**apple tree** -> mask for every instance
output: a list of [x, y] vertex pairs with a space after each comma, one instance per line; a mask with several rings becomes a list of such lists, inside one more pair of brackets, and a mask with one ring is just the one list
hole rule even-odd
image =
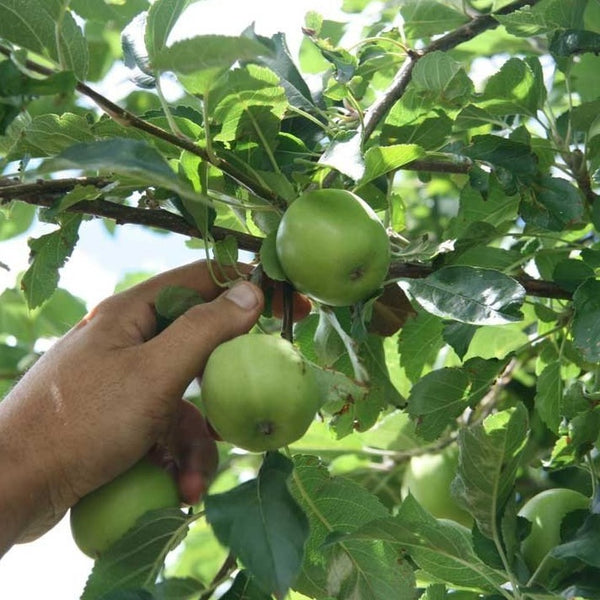
[[[600, 598], [600, 515], [598, 487], [600, 416], [600, 1], [589, 0], [343, 0], [343, 23], [307, 13], [299, 56], [291, 55], [284, 35], [263, 36], [250, 26], [236, 36], [201, 35], [173, 41], [170, 33], [192, 0], [1, 0], [0, 5], [0, 240], [26, 234], [36, 219], [52, 225], [50, 233], [29, 240], [30, 266], [0, 297], [0, 387], [4, 392], [39, 355], [40, 341], [61, 335], [83, 315], [84, 304], [60, 286], [60, 269], [76, 249], [82, 222], [100, 218], [109, 230], [128, 223], [166, 232], [211, 258], [214, 269], [248, 262], [251, 279], [264, 287], [268, 305], [253, 335], [286, 338], [312, 379], [296, 398], [309, 404], [309, 429], [300, 431], [287, 410], [285, 389], [297, 371], [261, 360], [261, 352], [245, 352], [251, 404], [268, 403], [274, 425], [295, 431], [270, 446], [252, 444], [253, 453], [221, 440], [219, 474], [200, 506], [151, 509], [130, 525], [125, 534], [98, 555], [81, 599], [249, 599], [390, 600]], [[228, 419], [229, 402], [218, 400], [243, 367], [234, 358], [210, 378], [211, 407], [226, 437], [248, 438], [243, 420]], [[165, 324], [197, 299], [179, 288], [166, 290], [155, 307]], [[98, 91], [106, 75], [114, 68], [127, 69], [132, 87], [123, 99]], [[201, 406], [202, 385], [190, 388], [190, 398]]]

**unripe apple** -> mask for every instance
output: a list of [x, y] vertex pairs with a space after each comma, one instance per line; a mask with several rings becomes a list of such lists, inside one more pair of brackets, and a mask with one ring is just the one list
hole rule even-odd
[[[563, 488], [553, 488], [539, 493], [527, 501], [521, 509], [518, 514], [532, 523], [530, 534], [522, 542], [521, 549], [526, 563], [532, 573], [538, 568], [544, 558], [553, 548], [561, 543], [560, 533], [562, 521], [567, 514], [576, 510], [589, 509], [590, 501], [586, 496], [574, 490]], [[550, 557], [546, 562], [539, 577], [543, 579], [548, 572], [560, 564], [558, 559]]]
[[278, 228], [276, 240], [276, 251], [283, 270], [287, 277], [298, 290], [322, 303], [334, 306], [346, 306], [367, 299], [383, 286], [390, 262], [390, 246], [385, 228], [375, 213], [361, 198], [349, 191], [337, 189], [322, 189], [306, 192], [296, 199], [286, 210]]
[[132, 467], [109, 482], [80, 499], [70, 510], [70, 522], [72, 535], [79, 549], [92, 558], [96, 558], [128, 531], [142, 515], [151, 510], [172, 507], [178, 507], [180, 503], [177, 486], [172, 476], [163, 469], [146, 459], [142, 459]]
[[407, 466], [403, 480], [402, 493], [404, 497], [409, 491], [422, 506], [437, 518], [452, 520], [471, 528], [473, 520], [470, 514], [458, 504], [451, 494], [451, 483], [455, 476], [458, 464], [458, 450], [454, 447], [450, 447], [439, 453], [413, 456]]
[[276, 449], [296, 441], [304, 434], [311, 423], [320, 405], [320, 392], [314, 372], [296, 348], [289, 342], [279, 337], [263, 334], [245, 334], [224, 343], [217, 347], [209, 357], [201, 382], [201, 395], [205, 414], [211, 425], [222, 439], [248, 451], [259, 452]]

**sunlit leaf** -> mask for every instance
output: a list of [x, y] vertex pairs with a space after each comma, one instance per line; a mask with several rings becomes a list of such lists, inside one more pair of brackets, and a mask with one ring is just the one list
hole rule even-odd
[[442, 268], [423, 279], [402, 279], [399, 283], [425, 310], [439, 317], [452, 319], [463, 323], [496, 325], [520, 320], [522, 317], [518, 310], [525, 297], [525, 290], [517, 281], [498, 271], [464, 266], [450, 266]]
[[180, 510], [175, 508], [150, 511], [140, 518], [133, 527], [119, 540], [112, 545], [95, 563], [81, 598], [83, 600], [99, 600], [104, 598], [105, 594], [130, 588], [151, 586], [157, 578], [167, 552], [180, 542], [187, 529], [187, 516]]
[[69, 215], [62, 218], [60, 226], [56, 231], [44, 235], [36, 239], [31, 239], [28, 243], [30, 250], [30, 265], [21, 281], [21, 286], [26, 296], [29, 307], [34, 308], [40, 305], [47, 300], [57, 287], [59, 279], [58, 271], [65, 263], [70, 256], [78, 239], [78, 232], [82, 217], [78, 215]]
[[491, 539], [496, 539], [496, 520], [501, 514], [512, 492], [528, 433], [528, 422], [526, 409], [519, 404], [516, 408], [502, 411], [488, 417], [481, 423], [462, 429], [459, 433], [459, 467], [457, 476], [453, 483], [453, 490], [458, 498], [469, 510], [474, 517], [481, 532]]
[[72, 15], [65, 7], [65, 3], [60, 0], [0, 0], [0, 37], [38, 53], [47, 56], [57, 63], [63, 63], [64, 68], [74, 71], [78, 78], [85, 79], [88, 66], [88, 51], [87, 44], [82, 32]]

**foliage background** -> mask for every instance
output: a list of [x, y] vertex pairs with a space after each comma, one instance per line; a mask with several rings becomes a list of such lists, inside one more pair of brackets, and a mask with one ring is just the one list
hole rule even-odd
[[[89, 308], [111, 293], [127, 274], [160, 272], [196, 259], [203, 254], [202, 250], [188, 248], [177, 234], [153, 233], [139, 226], [128, 225], [118, 228], [111, 235], [100, 221], [83, 223], [85, 232], [72, 257], [61, 271], [61, 287], [83, 300]], [[44, 597], [68, 600], [79, 596], [91, 569], [93, 562], [80, 552], [72, 540], [67, 517], [58, 526], [34, 543], [14, 547], [0, 562], [0, 598], [27, 600]], [[185, 36], [191, 33], [221, 33], [235, 36], [255, 21], [258, 33], [269, 35], [284, 31], [291, 49], [298, 51], [302, 36], [298, 25], [309, 10], [319, 10], [329, 18], [339, 17], [342, 0], [297, 0], [284, 11], [274, 9], [280, 8], [280, 0], [255, 0], [250, 4], [244, 0], [202, 0], [188, 9], [192, 17], [181, 22], [173, 36]], [[27, 237], [37, 237], [53, 229], [47, 224], [37, 223], [32, 230], [13, 239], [0, 242], [0, 261], [10, 266], [10, 272], [0, 269], [0, 292], [14, 286], [15, 276], [27, 268], [28, 258]], [[124, 95], [132, 91], [133, 87], [125, 67], [121, 66], [109, 77], [104, 79], [98, 89], [111, 89], [111, 94]], [[33, 567], [36, 573], [35, 577], [30, 576]], [[155, 244], [160, 240], [160, 250]]]
[[[206, 144], [206, 156], [259, 192], [257, 198], [223, 184], [217, 172], [206, 170], [216, 181], [213, 193], [237, 202], [272, 200], [279, 206], [312, 180], [327, 185], [356, 186], [402, 236], [395, 237], [398, 262], [390, 270], [420, 309], [414, 312], [383, 301], [384, 323], [405, 324], [400, 334], [382, 342], [363, 330], [362, 312], [338, 315], [348, 331], [363, 342], [361, 359], [369, 365], [374, 385], [365, 402], [343, 403], [336, 397], [327, 408], [338, 442], [316, 427], [294, 448], [331, 458], [330, 472], [350, 477], [330, 481], [311, 458], [298, 458], [292, 489], [313, 518], [314, 534], [309, 545], [302, 586], [320, 596], [330, 576], [344, 588], [334, 593], [351, 598], [350, 586], [369, 586], [375, 599], [401, 588], [408, 599], [411, 578], [403, 552], [396, 556], [393, 544], [401, 544], [423, 571], [430, 570], [454, 587], [469, 586], [510, 597], [502, 583], [508, 578], [528, 596], [544, 598], [543, 592], [525, 590], [529, 577], [516, 550], [523, 523], [516, 519], [514, 499], [553, 485], [567, 485], [591, 494], [596, 486], [594, 455], [598, 439], [598, 252], [598, 101], [599, 3], [594, 1], [424, 1], [377, 4], [382, 11], [365, 35], [375, 36], [354, 55], [336, 45], [341, 29], [312, 15], [305, 25], [316, 46], [305, 64], [324, 77], [328, 127], [319, 165], [306, 161], [311, 125], [296, 128], [296, 163], [275, 160], [278, 121], [288, 109], [314, 125], [298, 87], [287, 87], [290, 104], [267, 71], [250, 63], [234, 73], [216, 93], [217, 158]], [[399, 507], [401, 519], [386, 519], [386, 509], [399, 505], [398, 490], [407, 455], [459, 442], [461, 461], [455, 490], [472, 512], [478, 525], [472, 536], [433, 519], [410, 498]], [[124, 176], [120, 195], [149, 181], [164, 191], [144, 196], [146, 206], [169, 201], [201, 230], [206, 229], [205, 214], [196, 203], [202, 183], [189, 156], [181, 156], [181, 172], [198, 185], [193, 190], [144, 144], [125, 140], [104, 145], [99, 162]], [[97, 165], [98, 155], [70, 151], [54, 134], [61, 129], [88, 142], [93, 137], [82, 118], [38, 119], [33, 127], [21, 114], [2, 140], [4, 151], [23, 160], [63, 151], [46, 169]], [[595, 503], [582, 528], [569, 526], [574, 543], [561, 551], [574, 558], [574, 573], [588, 573], [591, 583], [585, 594], [596, 594], [597, 514]], [[296, 329], [296, 338], [305, 353], [348, 372], [340, 343], [329, 329], [316, 329], [315, 317]], [[23, 281], [29, 306], [41, 304], [52, 291], [59, 263], [41, 242], [35, 242], [36, 260]], [[63, 324], [55, 318], [56, 303], [74, 319], [82, 309], [76, 299], [60, 292], [31, 317], [34, 333], [23, 327], [16, 336], [20, 343], [59, 334]], [[157, 52], [155, 67], [180, 70], [182, 81], [202, 93], [210, 82], [211, 54], [204, 55], [209, 71], [189, 80], [203, 46], [182, 46], [176, 51]], [[146, 94], [129, 98], [136, 113], [150, 107], [147, 119], [203, 137], [187, 106], [165, 118]], [[64, 240], [72, 243], [78, 220], [60, 210], [96, 198], [98, 181], [90, 180], [51, 209], [62, 221]], [[319, 501], [321, 486], [335, 497], [356, 496], [363, 511], [346, 507], [333, 523], [349, 536], [329, 539], [316, 520], [335, 511], [333, 502]], [[39, 25], [51, 56], [81, 75], [86, 67], [80, 54]], [[30, 106], [44, 113], [44, 91], [68, 93], [74, 79], [67, 72], [43, 84], [27, 82], [43, 99]], [[257, 470], [255, 457], [235, 461], [214, 492]], [[274, 222], [254, 209], [245, 224], [253, 233], [271, 231]], [[132, 46], [126, 56], [142, 70], [135, 76], [141, 86], [153, 84], [143, 59]], [[490, 79], [475, 86], [468, 76], [487, 54], [494, 60], [484, 64]], [[209, 569], [210, 561], [182, 561], [178, 574], [207, 577], [193, 569]], [[257, 43], [246, 38], [232, 46], [244, 58], [255, 58]], [[105, 119], [93, 127], [102, 135], [125, 134], [119, 125]], [[4, 347], [4, 362], [20, 367], [29, 355]], [[270, 456], [264, 469], [280, 480], [288, 467]], [[403, 34], [385, 28], [400, 7], [406, 22]], [[27, 222], [27, 210], [18, 205], [4, 226]], [[257, 578], [273, 575], [241, 551]], [[4, 116], [10, 121], [19, 107], [5, 93]], [[377, 6], [365, 0], [346, 1], [350, 11]], [[158, 147], [176, 165], [179, 153], [159, 142]], [[496, 21], [464, 11], [497, 10]], [[101, 103], [118, 118], [133, 119], [102, 99]], [[61, 32], [81, 44], [68, 19]], [[375, 432], [368, 432], [382, 410], [389, 415]], [[265, 243], [265, 269], [278, 275]], [[426, 597], [445, 597], [445, 590], [432, 584]], [[207, 547], [189, 537], [190, 556]], [[231, 214], [221, 211], [219, 223], [234, 227]], [[261, 143], [247, 145], [236, 126]], [[28, 37], [4, 24], [5, 36]], [[348, 555], [359, 563], [364, 551], [365, 570], [348, 563]], [[380, 358], [387, 357], [391, 387]], [[306, 502], [306, 489], [313, 490], [315, 503]], [[92, 73], [102, 73], [103, 64], [94, 63]], [[216, 251], [229, 252], [232, 244], [223, 244]], [[286, 83], [299, 84], [292, 71]], [[241, 116], [237, 101], [249, 110]], [[85, 13], [86, 2], [73, 2]], [[321, 107], [308, 103], [319, 117]], [[407, 413], [393, 411], [406, 403]], [[116, 162], [110, 151], [122, 152]]]

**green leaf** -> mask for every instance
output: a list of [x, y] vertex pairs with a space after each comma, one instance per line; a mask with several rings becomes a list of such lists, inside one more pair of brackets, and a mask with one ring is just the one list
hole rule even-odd
[[82, 217], [78, 215], [67, 215], [61, 219], [60, 228], [53, 232], [28, 241], [30, 252], [30, 264], [21, 281], [21, 287], [27, 299], [28, 307], [33, 308], [39, 306], [50, 297], [55, 290], [59, 280], [58, 270], [62, 267], [70, 256], [78, 240], [78, 232]]
[[499, 72], [494, 75], [488, 80], [482, 97], [477, 104], [490, 113], [495, 115], [520, 114], [535, 116], [545, 100], [545, 90], [541, 68], [534, 71], [528, 62], [515, 58], [510, 58], [501, 68]]
[[101, 600], [155, 600], [155, 598], [149, 591], [142, 589], [128, 589], [126, 590], [115, 590], [104, 595], [102, 595]]
[[273, 597], [264, 593], [256, 584], [248, 572], [243, 570], [238, 572], [231, 587], [229, 589], [224, 595], [220, 596], [220, 600], [269, 600]]
[[369, 374], [369, 380], [368, 393], [364, 398], [360, 396], [356, 397], [353, 406], [354, 430], [359, 431], [365, 431], [374, 426], [382, 411], [390, 406], [401, 407], [407, 404], [405, 400], [390, 380], [390, 375], [384, 351], [384, 340], [381, 336], [369, 335], [360, 346], [359, 355], [361, 362]]
[[522, 317], [518, 310], [525, 297], [525, 290], [517, 281], [498, 271], [465, 266], [449, 266], [442, 268], [423, 279], [400, 280], [399, 284], [409, 294], [428, 312], [440, 317], [478, 325], [496, 325], [521, 320]]
[[396, 516], [383, 519], [377, 518], [359, 528], [350, 538], [383, 540], [406, 549], [419, 568], [426, 573], [451, 585], [484, 591], [497, 591], [503, 584], [506, 578], [504, 573], [488, 567], [475, 553], [469, 530], [459, 524], [449, 520], [438, 520], [424, 510], [411, 495], [407, 495]]
[[53, 293], [48, 301], [40, 308], [32, 311], [28, 306], [25, 296], [19, 289], [6, 289], [0, 296], [0, 331], [5, 335], [12, 335], [22, 344], [32, 347], [38, 338], [59, 337], [64, 334], [86, 314], [86, 307], [84, 302], [63, 289], [59, 288]]
[[518, 10], [505, 15], [500, 14], [494, 16], [507, 30], [511, 34], [517, 36], [527, 37], [544, 33], [552, 29], [552, 25], [548, 24], [539, 6], [526, 6]]
[[11, 346], [1, 343], [0, 344], [0, 379], [16, 379], [20, 374], [20, 369], [19, 365], [20, 361], [29, 355], [29, 351], [25, 348], [17, 346]]
[[204, 196], [197, 193], [176, 175], [164, 158], [156, 149], [146, 143], [141, 141], [117, 138], [77, 144], [68, 147], [53, 159], [47, 160], [43, 168], [46, 172], [73, 168], [119, 174], [133, 179], [146, 187], [154, 185], [165, 188], [193, 201], [205, 203], [210, 201]]
[[266, 274], [272, 279], [276, 281], [286, 281], [287, 277], [279, 261], [276, 249], [276, 237], [277, 231], [275, 230], [268, 234], [261, 244], [260, 255], [260, 262]]
[[[66, 3], [62, 0], [0, 0], [0, 36], [8, 41], [48, 57], [65, 69], [72, 70], [79, 79], [85, 79], [88, 66], [88, 50], [86, 40], [70, 12], [66, 10]], [[57, 48], [57, 27], [60, 33]]]
[[357, 61], [356, 57], [344, 48], [339, 46], [335, 46], [331, 38], [323, 36], [323, 32], [319, 31], [320, 37], [313, 35], [310, 39], [316, 46], [325, 60], [329, 62], [333, 66], [335, 71], [333, 83], [338, 83], [342, 86], [349, 83], [355, 75], [357, 67]]
[[553, 177], [547, 175], [540, 178], [539, 182], [527, 189], [528, 194], [521, 203], [520, 208], [521, 216], [529, 224], [553, 231], [562, 231], [567, 228], [580, 224], [584, 216], [584, 204], [581, 192], [565, 179]]
[[238, 260], [238, 244], [237, 239], [232, 235], [228, 235], [223, 239], [215, 242], [213, 248], [214, 256], [219, 265], [226, 266], [232, 266], [237, 264]]
[[473, 337], [477, 330], [477, 326], [459, 322], [451, 322], [446, 325], [443, 330], [443, 340], [452, 347], [461, 360], [463, 359], [468, 350]]
[[205, 502], [207, 520], [221, 543], [230, 549], [244, 564], [264, 591], [283, 597], [296, 578], [302, 563], [305, 542], [309, 534], [307, 518], [288, 490], [287, 481], [293, 470], [293, 464], [280, 453], [268, 452], [257, 478], [246, 482], [231, 491], [206, 497]]
[[595, 273], [593, 268], [582, 260], [566, 258], [559, 261], [554, 268], [552, 276], [552, 280], [554, 281], [564, 289], [571, 292], [575, 291], [579, 285], [589, 278], [593, 278]]
[[506, 223], [514, 221], [518, 214], [520, 198], [518, 194], [508, 195], [501, 187], [494, 176], [491, 176], [488, 189], [485, 196], [468, 183], [461, 189], [459, 211], [449, 230], [448, 234], [458, 238], [471, 233], [470, 228], [482, 232], [482, 224], [487, 224], [497, 228]]
[[600, 95], [600, 79], [594, 77], [598, 71], [600, 63], [600, 57], [589, 53], [578, 56], [578, 61], [574, 61], [570, 70], [570, 74], [582, 102], [595, 101]]
[[85, 316], [87, 310], [85, 302], [64, 289], [58, 288], [36, 313], [34, 322], [37, 335], [47, 337], [58, 337], [63, 335]]
[[144, 88], [153, 88], [156, 84], [156, 79], [152, 70], [148, 53], [144, 39], [144, 34], [146, 30], [147, 16], [147, 12], [142, 12], [135, 17], [121, 32], [121, 43], [124, 65], [130, 69], [129, 74], [130, 79], [139, 87]]
[[146, 50], [151, 61], [158, 54], [165, 48], [169, 34], [183, 11], [195, 0], [156, 0], [151, 6], [147, 15], [145, 34], [144, 38]]
[[3, 148], [9, 159], [20, 158], [24, 153], [32, 157], [44, 157], [54, 155], [79, 142], [91, 142], [94, 138], [90, 126], [86, 119], [78, 115], [70, 113], [60, 115], [49, 114], [37, 116], [32, 119], [22, 121], [18, 127], [8, 129], [5, 139], [0, 138], [0, 152]]
[[294, 589], [311, 597], [334, 597], [338, 600], [351, 600], [357, 598], [368, 598], [372, 600], [389, 600], [393, 598], [414, 598], [414, 577], [406, 562], [398, 560], [398, 554], [390, 543], [368, 540], [355, 540], [326, 544], [336, 532], [351, 532], [374, 518], [384, 518], [388, 516], [388, 512], [377, 498], [360, 485], [344, 478], [330, 476], [326, 467], [315, 456], [296, 456], [294, 460], [296, 467], [292, 487], [292, 492], [306, 511], [310, 522], [310, 535], [306, 548], [306, 554], [301, 577]]
[[587, 361], [595, 363], [600, 362], [600, 281], [596, 279], [591, 279], [584, 282], [575, 292], [573, 296], [574, 318], [573, 316], [572, 331], [575, 345]]
[[436, 440], [444, 431], [468, 406], [466, 392], [469, 385], [469, 378], [463, 369], [456, 368], [443, 368], [429, 373], [422, 377], [412, 388], [408, 400], [407, 410], [417, 425], [416, 430], [419, 436], [428, 441]]
[[439, 583], [441, 584], [432, 584], [428, 586], [424, 593], [421, 597], [421, 600], [447, 600], [446, 585]]
[[123, 28], [139, 13], [149, 8], [149, 0], [132, 0], [113, 2], [108, 3], [104, 0], [70, 0], [70, 6], [78, 15], [87, 20], [91, 21], [95, 21], [105, 24], [114, 22], [119, 28]]
[[427, 54], [415, 64], [412, 75], [411, 86], [426, 101], [453, 108], [460, 108], [467, 103], [474, 91], [473, 84], [462, 66], [445, 52], [435, 51]]
[[175, 42], [172, 46], [164, 48], [157, 53], [153, 60], [153, 67], [158, 70], [187, 74], [205, 70], [227, 70], [237, 61], [249, 61], [261, 56], [270, 55], [271, 51], [259, 41], [245, 37], [236, 37], [220, 35], [203, 35]]
[[129, 588], [140, 588], [153, 585], [162, 568], [166, 554], [178, 544], [187, 531], [188, 518], [182, 511], [176, 508], [150, 511], [143, 515], [129, 531], [109, 548], [96, 562], [86, 584], [81, 600], [104, 600], [105, 594]]
[[425, 152], [421, 147], [414, 144], [400, 144], [389, 146], [377, 146], [369, 148], [365, 154], [365, 171], [359, 182], [362, 185], [392, 171], [394, 171], [411, 162], [425, 156]]
[[517, 351], [529, 343], [529, 337], [523, 331], [523, 325], [514, 323], [510, 324], [491, 326], [485, 326], [479, 327], [473, 336], [466, 358], [468, 359], [477, 357], [485, 359], [503, 359], [513, 352]]
[[485, 418], [484, 422], [459, 430], [459, 466], [457, 475], [453, 483], [453, 493], [469, 510], [476, 520], [479, 530], [489, 538], [497, 539], [496, 521], [513, 492], [513, 488], [523, 451], [527, 441], [528, 429], [527, 410], [520, 404], [515, 408], [502, 411]]
[[561, 413], [560, 411], [563, 392], [563, 384], [561, 376], [561, 368], [560, 361], [554, 361], [546, 366], [538, 378], [536, 385], [535, 407], [542, 420], [552, 432], [558, 433], [559, 426], [561, 421]]
[[217, 99], [213, 115], [216, 120], [222, 124], [221, 131], [215, 136], [215, 140], [226, 142], [242, 140], [246, 143], [250, 140], [254, 140], [260, 145], [274, 151], [280, 127], [280, 122], [288, 106], [287, 98], [274, 73], [267, 68], [255, 65], [249, 65], [244, 69], [236, 70], [229, 74], [223, 97]]
[[356, 131], [349, 131], [339, 134], [333, 140], [319, 159], [319, 164], [334, 168], [355, 181], [359, 181], [365, 173], [365, 166], [362, 151], [362, 143], [361, 134]]
[[29, 77], [10, 60], [7, 60], [0, 63], [0, 96], [6, 97], [17, 96], [37, 96], [61, 94], [68, 94], [74, 90], [76, 83], [76, 79], [72, 72], [60, 72], [46, 77], [42, 79]]
[[588, 0], [571, 0], [567, 3], [562, 0], [547, 0], [532, 6], [527, 6], [507, 14], [497, 14], [493, 16], [513, 35], [527, 37], [547, 33], [555, 29], [574, 28], [581, 27], [583, 23], [583, 16]]
[[495, 358], [485, 359], [479, 356], [468, 359], [465, 363], [463, 367], [470, 380], [470, 387], [467, 399], [471, 407], [476, 407], [479, 402], [485, 397], [496, 383], [499, 375], [505, 368], [508, 363], [508, 359], [501, 360]]
[[392, 109], [383, 127], [382, 137], [386, 144], [396, 145], [411, 144], [426, 150], [439, 150], [447, 141], [452, 132], [453, 122], [445, 113], [427, 118], [407, 122], [402, 105], [397, 103]]
[[416, 317], [408, 319], [401, 331], [398, 344], [400, 356], [400, 363], [404, 369], [409, 380], [414, 383], [419, 379], [426, 365], [433, 363], [439, 351], [443, 345], [442, 333], [443, 329], [443, 323], [438, 317], [427, 312], [419, 311]]
[[432, 36], [430, 35], [440, 34], [460, 26], [468, 21], [468, 17], [464, 14], [437, 0], [410, 0], [401, 7], [400, 11], [404, 20], [404, 30], [409, 39]]
[[314, 110], [314, 104], [310, 90], [291, 56], [286, 43], [285, 37], [282, 33], [278, 33], [269, 38], [264, 37], [256, 34], [253, 29], [248, 28], [243, 35], [255, 40], [270, 50], [270, 54], [257, 57], [256, 62], [267, 67], [279, 77], [279, 83], [284, 89], [289, 103], [293, 106], [310, 111]]
[[472, 159], [484, 161], [513, 173], [516, 176], [524, 181], [529, 181], [537, 171], [537, 159], [528, 145], [492, 135], [479, 135], [473, 137], [470, 145], [463, 150], [464, 154]]
[[4, 241], [25, 233], [31, 226], [35, 216], [36, 210], [35, 206], [23, 202], [15, 201], [7, 205], [0, 207], [0, 241]]
[[600, 540], [600, 514], [592, 514], [587, 517], [583, 524], [577, 531], [575, 537], [566, 543], [560, 545], [551, 550], [551, 556], [561, 559], [574, 558], [594, 567], [600, 568], [600, 557], [597, 551]]
[[551, 41], [549, 49], [552, 54], [559, 57], [564, 57], [577, 54], [588, 53], [598, 54], [600, 51], [600, 33], [589, 31], [569, 29], [564, 31], [557, 31]]

